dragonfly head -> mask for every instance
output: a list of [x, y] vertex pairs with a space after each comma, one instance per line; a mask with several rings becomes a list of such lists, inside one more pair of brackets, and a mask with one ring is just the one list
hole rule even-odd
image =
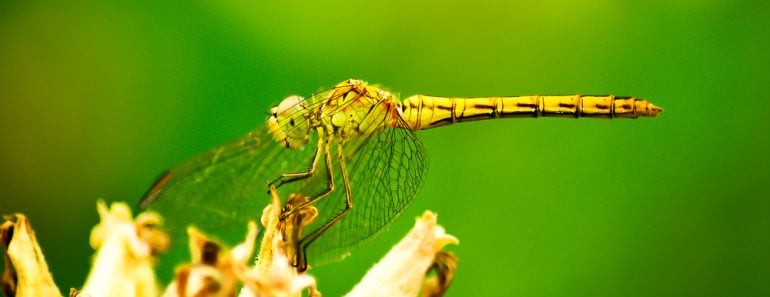
[[269, 128], [274, 138], [288, 148], [294, 149], [298, 149], [306, 145], [309, 140], [310, 128], [310, 124], [308, 120], [308, 112], [306, 108], [304, 98], [299, 96], [290, 96], [281, 101], [278, 106], [271, 108], [271, 116], [268, 121]]

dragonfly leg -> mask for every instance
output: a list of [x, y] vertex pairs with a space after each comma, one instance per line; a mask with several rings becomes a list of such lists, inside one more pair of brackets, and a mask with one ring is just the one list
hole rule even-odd
[[301, 272], [307, 270], [307, 248], [319, 237], [326, 231], [335, 224], [346, 214], [351, 210], [353, 206], [352, 193], [347, 172], [345, 157], [340, 143], [338, 149], [338, 155], [345, 189], [346, 201], [345, 209], [323, 225], [323, 226], [313, 232], [300, 240], [298, 244], [300, 248], [297, 257], [297, 269]]
[[281, 214], [280, 219], [282, 220], [291, 215], [296, 211], [304, 207], [313, 203], [318, 200], [328, 196], [333, 192], [335, 188], [333, 175], [333, 171], [332, 158], [330, 154], [329, 148], [330, 144], [327, 143], [322, 146], [318, 146], [324, 151], [328, 183], [327, 189], [321, 193], [315, 196], [308, 199], [308, 201], [285, 212]]
[[313, 175], [316, 169], [318, 161], [323, 151], [323, 144], [324, 142], [322, 138], [319, 138], [318, 147], [307, 172], [286, 173], [282, 174], [282, 175], [268, 184], [268, 186], [273, 186], [273, 185], [277, 188], [285, 184], [306, 178], [307, 178]]

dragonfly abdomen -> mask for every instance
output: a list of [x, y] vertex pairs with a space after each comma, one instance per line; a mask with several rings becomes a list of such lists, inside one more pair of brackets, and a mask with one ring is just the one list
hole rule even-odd
[[415, 130], [427, 129], [460, 122], [511, 117], [538, 117], [545, 116], [568, 117], [625, 118], [637, 118], [641, 116], [656, 116], [662, 109], [645, 100], [632, 97], [601, 96], [589, 95], [534, 96], [496, 97], [470, 98], [453, 98], [416, 95], [405, 99], [402, 103], [402, 111], [405, 121]]

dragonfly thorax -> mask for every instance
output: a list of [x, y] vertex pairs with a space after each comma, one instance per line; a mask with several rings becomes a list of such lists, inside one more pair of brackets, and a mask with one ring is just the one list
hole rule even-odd
[[362, 135], [368, 135], [392, 124], [393, 115], [395, 111], [396, 102], [391, 94], [374, 86], [367, 86], [363, 81], [349, 80], [338, 85], [339, 91], [331, 95], [322, 108], [320, 120], [321, 126], [325, 128], [341, 143]]
[[288, 148], [297, 149], [304, 147], [309, 140], [311, 125], [309, 119], [309, 114], [305, 104], [304, 98], [299, 96], [290, 96], [281, 101], [278, 106], [271, 108], [271, 116], [268, 121], [269, 129], [275, 139]]

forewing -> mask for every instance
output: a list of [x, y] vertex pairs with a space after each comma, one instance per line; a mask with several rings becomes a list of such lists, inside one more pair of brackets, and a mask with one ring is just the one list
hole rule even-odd
[[[286, 173], [307, 171], [311, 163], [317, 147], [317, 138], [314, 131], [309, 131], [309, 143], [300, 150], [292, 150], [275, 140], [266, 125], [262, 125], [246, 135], [187, 160], [165, 173], [148, 192], [142, 204], [150, 210], [160, 213], [164, 219], [164, 228], [171, 234], [172, 244], [171, 249], [166, 253], [161, 270], [171, 276], [174, 266], [183, 261], [189, 261], [186, 230], [188, 226], [194, 226], [223, 243], [230, 246], [242, 241], [245, 235], [248, 221], [252, 220], [258, 222], [264, 209], [270, 202], [268, 183]], [[300, 189], [314, 177], [306, 180], [290, 183], [281, 187], [281, 197], [288, 197], [288, 193], [301, 193]], [[315, 109], [317, 104], [308, 106]]]
[[[264, 207], [269, 203], [267, 183], [286, 173], [307, 171], [317, 147], [317, 137], [315, 131], [308, 131], [309, 140], [307, 145], [299, 150], [288, 149], [274, 139], [267, 126], [264, 122], [261, 126], [239, 138], [187, 160], [165, 173], [147, 193], [140, 205], [163, 214], [166, 227], [177, 241], [183, 241], [187, 225], [193, 225], [210, 234], [216, 234], [229, 243], [241, 241], [249, 220], [258, 220]], [[319, 108], [326, 98], [335, 94], [335, 87], [317, 93], [300, 103], [307, 107], [302, 112], [311, 112]], [[285, 184], [280, 190], [290, 193], [298, 192], [310, 180]], [[308, 118], [297, 117], [304, 121]]]

